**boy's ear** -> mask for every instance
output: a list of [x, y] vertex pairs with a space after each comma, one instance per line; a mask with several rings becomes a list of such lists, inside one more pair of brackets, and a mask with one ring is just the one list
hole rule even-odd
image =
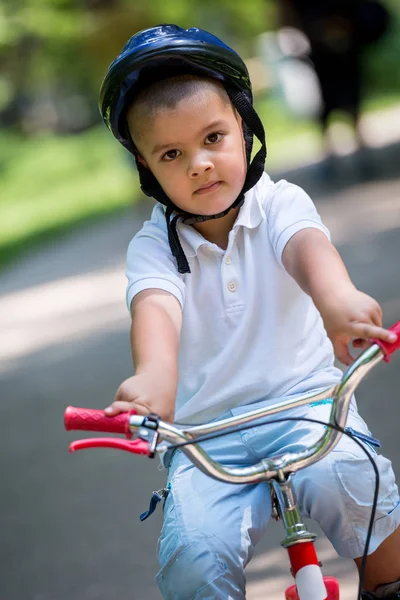
[[148, 169], [149, 168], [147, 163], [143, 157], [139, 154], [137, 154], [137, 158], [138, 162], [146, 168]]

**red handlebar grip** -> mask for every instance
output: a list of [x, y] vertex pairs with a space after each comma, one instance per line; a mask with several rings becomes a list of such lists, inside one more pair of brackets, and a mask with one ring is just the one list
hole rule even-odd
[[396, 350], [400, 349], [400, 320], [388, 329], [393, 332], [397, 335], [397, 340], [394, 342], [388, 342], [380, 340], [375, 339], [372, 341], [380, 346], [385, 356], [384, 359], [386, 362], [390, 362], [390, 357]]
[[121, 413], [112, 417], [107, 416], [103, 410], [88, 409], [70, 406], [65, 410], [64, 419], [65, 430], [80, 430], [101, 432], [118, 433], [124, 434], [129, 438], [133, 437], [129, 427], [129, 418], [130, 414], [136, 414], [135, 410], [128, 413]]

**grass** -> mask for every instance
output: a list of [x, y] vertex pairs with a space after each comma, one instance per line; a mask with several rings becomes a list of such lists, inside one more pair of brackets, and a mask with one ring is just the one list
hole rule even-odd
[[[106, 216], [131, 204], [141, 195], [133, 163], [128, 155], [101, 125], [81, 134], [72, 136], [55, 136], [50, 134], [26, 138], [8, 133], [0, 133], [0, 265], [6, 263], [14, 256], [33, 245], [90, 219]], [[320, 141], [318, 126], [310, 120], [302, 120], [289, 114], [274, 96], [258, 100], [257, 109], [266, 127], [268, 152], [267, 166], [269, 170], [280, 169], [300, 156], [306, 160], [318, 151]], [[364, 110], [381, 110], [399, 102], [399, 97], [370, 98]]]
[[110, 140], [106, 130], [99, 127], [79, 135], [66, 137], [47, 135], [26, 139], [10, 134], [0, 136], [0, 263], [7, 262], [12, 256], [32, 243], [90, 218], [103, 216], [131, 203], [139, 191], [129, 155]]

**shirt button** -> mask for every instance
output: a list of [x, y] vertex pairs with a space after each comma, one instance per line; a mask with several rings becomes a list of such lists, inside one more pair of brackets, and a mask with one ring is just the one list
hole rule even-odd
[[237, 286], [235, 282], [231, 281], [228, 285], [228, 288], [230, 292], [235, 292], [237, 288]]
[[231, 265], [232, 260], [230, 256], [226, 256], [225, 261], [225, 263], [229, 265], [230, 263]]

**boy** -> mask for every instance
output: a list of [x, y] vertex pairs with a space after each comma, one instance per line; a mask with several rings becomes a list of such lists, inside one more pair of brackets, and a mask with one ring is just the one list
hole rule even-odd
[[[108, 415], [134, 409], [140, 414], [157, 413], [165, 420], [185, 424], [201, 423], [255, 408], [278, 397], [287, 397], [332, 385], [342, 376], [334, 366], [334, 351], [343, 364], [352, 364], [348, 342], [362, 349], [372, 337], [395, 342], [396, 336], [383, 328], [379, 303], [355, 288], [309, 197], [299, 188], [282, 181], [274, 184], [264, 171], [265, 141], [262, 125], [252, 105], [251, 88], [246, 67], [238, 55], [215, 36], [198, 29], [183, 30], [175, 25], [163, 25], [138, 33], [130, 39], [109, 70], [103, 83], [100, 105], [104, 120], [119, 141], [135, 155], [143, 191], [159, 200], [149, 220], [131, 242], [128, 252], [128, 303], [132, 316], [131, 340], [135, 374], [120, 385]], [[268, 484], [233, 486], [212, 480], [192, 466], [181, 452], [175, 452], [169, 465], [170, 493], [166, 501], [159, 553], [161, 569], [156, 579], [164, 598], [184, 600], [206, 598], [245, 598], [244, 569], [271, 516]], [[370, 462], [352, 441], [344, 438], [327, 458], [296, 474], [294, 485], [302, 512], [318, 522], [340, 555], [353, 558], [360, 567], [373, 494]], [[364, 598], [400, 598], [400, 516], [398, 492], [389, 460], [375, 455], [382, 479], [374, 532], [364, 583]], [[223, 464], [250, 464], [272, 453], [283, 452], [319, 433], [310, 424], [300, 421], [254, 428], [207, 443], [207, 450]], [[353, 402], [348, 424], [367, 435], [368, 431]], [[327, 407], [308, 407], [300, 413], [327, 419]], [[253, 133], [259, 138], [262, 147], [251, 161]]]

